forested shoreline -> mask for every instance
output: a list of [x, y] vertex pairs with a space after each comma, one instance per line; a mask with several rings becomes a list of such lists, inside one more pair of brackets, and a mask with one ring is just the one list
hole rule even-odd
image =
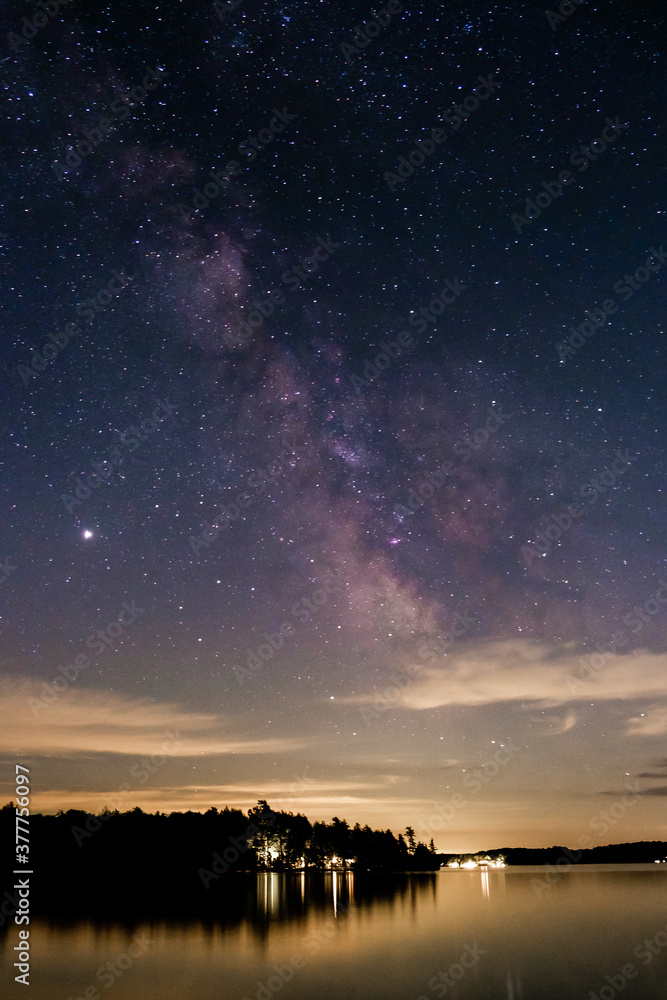
[[[667, 844], [660, 842], [608, 845], [578, 851], [559, 846], [538, 849], [504, 848], [483, 854], [443, 854], [417, 839], [411, 826], [396, 836], [389, 830], [375, 830], [334, 817], [330, 822], [311, 822], [305, 815], [273, 809], [263, 799], [246, 813], [239, 809], [213, 807], [206, 812], [147, 813], [138, 808], [125, 812], [104, 810], [97, 815], [78, 810], [62, 811], [54, 815], [34, 813], [30, 818], [31, 865], [33, 872], [35, 911], [74, 913], [103, 907], [112, 912], [131, 904], [139, 910], [164, 911], [215, 908], [215, 900], [239, 890], [235, 875], [245, 873], [347, 870], [359, 873], [434, 872], [451, 862], [502, 856], [508, 865], [544, 865], [547, 871], [562, 871], [581, 864], [653, 862], [667, 857]], [[14, 840], [15, 808], [11, 802], [0, 810], [0, 830], [3, 844]], [[5, 900], [11, 899], [12, 865], [6, 850], [4, 868]]]

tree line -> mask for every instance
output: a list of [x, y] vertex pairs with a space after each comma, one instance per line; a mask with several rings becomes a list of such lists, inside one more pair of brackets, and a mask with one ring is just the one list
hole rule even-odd
[[[210, 913], [218, 920], [223, 909], [229, 913], [233, 903], [239, 914], [249, 905], [242, 873], [344, 870], [354, 870], [356, 889], [372, 880], [374, 893], [391, 881], [375, 877], [384, 873], [433, 872], [456, 857], [460, 862], [469, 856], [436, 853], [432, 839], [429, 845], [417, 840], [411, 826], [396, 836], [389, 830], [376, 830], [335, 817], [330, 822], [310, 821], [304, 814], [272, 809], [264, 799], [246, 813], [239, 809], [213, 807], [205, 812], [146, 813], [138, 807], [126, 812], [104, 809], [98, 815], [79, 810], [61, 811], [54, 815], [34, 814], [30, 817], [30, 858], [36, 874], [31, 902], [36, 912], [78, 915], [86, 911], [108, 915], [147, 912], [167, 914]], [[604, 846], [573, 852], [562, 846], [540, 849], [505, 848], [491, 854], [503, 854], [508, 865], [550, 865], [559, 868], [575, 864], [646, 862], [667, 859], [666, 843], [647, 842]], [[10, 923], [15, 865], [8, 849], [0, 857], [0, 897], [4, 907], [0, 914], [0, 930]], [[0, 843], [14, 843], [15, 809], [11, 802], [0, 809]]]
[[[102, 900], [110, 907], [131, 897], [135, 903], [167, 908], [207, 898], [229, 888], [229, 877], [236, 873], [343, 870], [366, 871], [436, 871], [443, 861], [433, 846], [418, 841], [411, 826], [396, 837], [390, 830], [376, 830], [335, 817], [329, 822], [311, 822], [304, 814], [272, 809], [264, 799], [246, 813], [239, 809], [212, 807], [205, 812], [146, 813], [138, 807], [126, 812], [104, 809], [98, 815], [79, 810], [60, 811], [54, 815], [34, 814], [30, 817], [30, 855], [40, 870], [36, 906], [41, 901], [48, 910], [54, 900], [78, 910]], [[0, 809], [0, 839], [6, 843], [13, 839], [15, 812], [12, 802]], [[224, 872], [225, 878], [207, 880], [201, 872]], [[3, 888], [12, 886], [12, 877], [5, 865]]]

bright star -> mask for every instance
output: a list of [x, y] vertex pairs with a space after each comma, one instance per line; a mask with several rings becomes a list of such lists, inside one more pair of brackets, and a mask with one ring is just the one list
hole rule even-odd
[[93, 532], [87, 529], [83, 531], [83, 538], [85, 539], [89, 539], [93, 537]]

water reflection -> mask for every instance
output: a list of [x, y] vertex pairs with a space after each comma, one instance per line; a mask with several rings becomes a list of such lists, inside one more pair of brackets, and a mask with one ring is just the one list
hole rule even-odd
[[[331, 909], [334, 916], [347, 912], [354, 899], [354, 885], [355, 873], [351, 871], [330, 871], [308, 876], [305, 872], [289, 873], [261, 873], [255, 876], [255, 891], [254, 898], [243, 915], [236, 915], [241, 919], [248, 918], [260, 924], [302, 918], [309, 908], [319, 911]], [[366, 902], [371, 905], [378, 897], [379, 881], [374, 884], [370, 881], [366, 887]], [[385, 897], [388, 889], [391, 895], [391, 885], [384, 885], [380, 894]], [[400, 886], [394, 886], [398, 895], [403, 891]], [[247, 884], [253, 875], [244, 880]], [[230, 923], [227, 913], [225, 923]]]
[[344, 912], [347, 912], [353, 900], [354, 873], [351, 871], [340, 872], [335, 871], [331, 872], [334, 917], [339, 915], [339, 900], [342, 900]]
[[[524, 996], [523, 988], [520, 974], [513, 973], [510, 969], [507, 970], [506, 991], [507, 1000], [521, 1000]], [[514, 977], [516, 974], [516, 982]]]
[[[65, 925], [52, 921], [31, 921], [33, 956], [32, 1000], [83, 997], [87, 988], [105, 986], [100, 976], [130, 950], [137, 935], [150, 943], [114, 982], [114, 1000], [271, 1000], [280, 990], [292, 1000], [338, 1000], [342, 996], [370, 1000], [431, 1000], [445, 995], [460, 1000], [560, 1000], [564, 996], [596, 995], [630, 961], [639, 970], [633, 994], [645, 1000], [663, 1000], [666, 949], [644, 968], [632, 951], [645, 938], [667, 940], [664, 904], [665, 875], [637, 865], [623, 870], [572, 869], [545, 891], [540, 890], [544, 869], [479, 870], [397, 875], [341, 871], [252, 875], [222, 879], [210, 912], [200, 919], [133, 918], [130, 900], [124, 923], [99, 919]], [[9, 967], [15, 933], [0, 935], [0, 948]]]

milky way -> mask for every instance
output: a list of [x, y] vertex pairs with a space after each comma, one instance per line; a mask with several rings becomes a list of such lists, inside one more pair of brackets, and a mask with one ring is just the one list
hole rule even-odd
[[364, 4], [247, 3], [107, 6], [100, 12], [66, 4], [36, 29], [20, 4], [2, 4], [4, 132], [2, 259], [5, 276], [3, 376], [6, 422], [2, 462], [3, 759], [30, 758], [42, 777], [37, 807], [102, 806], [140, 753], [177, 724], [185, 745], [148, 787], [126, 793], [127, 807], [206, 809], [211, 803], [247, 806], [265, 795], [318, 817], [415, 827], [508, 739], [519, 749], [501, 775], [438, 836], [442, 850], [575, 839], [603, 800], [641, 772], [637, 805], [606, 840], [664, 838], [660, 811], [667, 711], [666, 541], [662, 505], [665, 221], [658, 15], [580, 7], [562, 21], [529, 4], [400, 7], [376, 34], [354, 33], [373, 16]]

